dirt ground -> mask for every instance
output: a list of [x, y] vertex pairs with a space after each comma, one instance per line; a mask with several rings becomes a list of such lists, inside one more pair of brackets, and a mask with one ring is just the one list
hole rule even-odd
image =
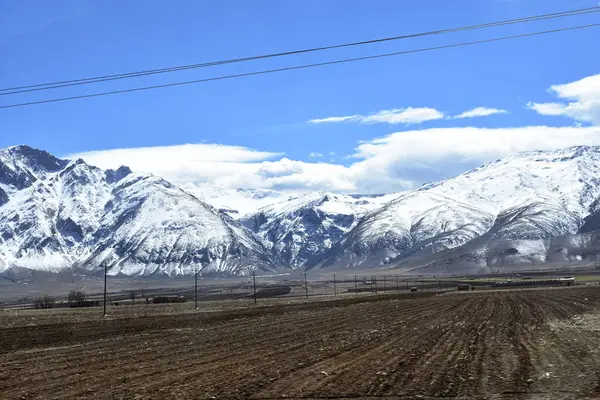
[[54, 320], [42, 310], [23, 314], [0, 313], [0, 399], [62, 399], [69, 398], [126, 399], [193, 399], [228, 398], [251, 399], [298, 398], [474, 398], [572, 399], [600, 397], [600, 290], [596, 288], [567, 289], [498, 291], [445, 294], [423, 293], [388, 296], [354, 296], [331, 301], [237, 308], [207, 312], [161, 308], [153, 308], [157, 313], [124, 313], [104, 319], [71, 311]]

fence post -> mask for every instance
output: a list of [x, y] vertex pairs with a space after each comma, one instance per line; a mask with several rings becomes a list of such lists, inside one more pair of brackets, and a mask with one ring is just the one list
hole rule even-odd
[[336, 281], [336, 277], [334, 273], [333, 275], [334, 291], [334, 297], [337, 296], [337, 290]]
[[256, 279], [255, 272], [254, 270], [252, 271], [253, 275], [253, 285], [254, 301], [255, 305], [257, 303], [257, 299], [256, 284]]
[[308, 300], [308, 290], [307, 281], [307, 277], [306, 273], [304, 273], [305, 289], [306, 300], [307, 298]]

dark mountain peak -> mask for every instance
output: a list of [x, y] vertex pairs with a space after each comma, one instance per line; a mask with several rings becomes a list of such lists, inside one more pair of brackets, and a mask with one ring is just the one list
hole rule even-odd
[[56, 157], [48, 152], [30, 147], [26, 145], [20, 145], [16, 146], [10, 147], [0, 152], [16, 161], [20, 161], [34, 171], [56, 172], [65, 167], [69, 162], [69, 160], [60, 159]]
[[67, 160], [62, 160], [55, 157], [49, 153], [41, 150], [35, 149], [25, 145], [19, 145], [0, 150], [0, 183], [1, 183], [20, 190], [29, 186], [47, 173], [60, 171], [70, 162]]
[[9, 201], [8, 195], [6, 193], [1, 187], [0, 190], [0, 206], [1, 206]]
[[108, 183], [113, 183], [117, 182], [121, 180], [132, 173], [131, 169], [126, 166], [122, 166], [115, 170], [110, 169], [105, 171], [106, 179]]

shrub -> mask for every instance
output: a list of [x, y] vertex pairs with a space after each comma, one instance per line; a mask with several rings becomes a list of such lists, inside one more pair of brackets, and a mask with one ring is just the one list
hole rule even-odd
[[35, 304], [35, 308], [38, 309], [48, 309], [53, 308], [53, 307], [55, 303], [55, 299], [52, 297], [48, 295], [42, 295], [36, 300]]
[[75, 307], [81, 307], [83, 304], [85, 300], [85, 296], [83, 291], [75, 290], [71, 290], [68, 295], [68, 301], [70, 306]]
[[157, 297], [153, 297], [153, 303], [157, 304], [162, 303], [181, 303], [186, 302], [186, 298], [182, 296], [161, 296]]

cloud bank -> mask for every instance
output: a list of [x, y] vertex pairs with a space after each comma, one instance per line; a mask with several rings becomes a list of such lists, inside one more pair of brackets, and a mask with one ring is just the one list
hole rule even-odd
[[600, 127], [558, 127], [537, 126], [527, 127], [490, 129], [470, 127], [429, 129], [398, 132], [376, 139], [359, 143], [351, 157], [352, 162], [348, 165], [320, 162], [310, 162], [288, 159], [280, 154], [235, 146], [203, 144], [142, 148], [120, 149], [74, 154], [68, 158], [82, 158], [88, 163], [104, 168], [116, 168], [122, 165], [127, 165], [137, 172], [156, 174], [176, 183], [208, 183], [231, 188], [267, 188], [279, 190], [322, 190], [344, 192], [380, 193], [410, 189], [429, 180], [435, 180], [519, 151], [534, 150], [552, 150], [580, 144], [600, 145]]

